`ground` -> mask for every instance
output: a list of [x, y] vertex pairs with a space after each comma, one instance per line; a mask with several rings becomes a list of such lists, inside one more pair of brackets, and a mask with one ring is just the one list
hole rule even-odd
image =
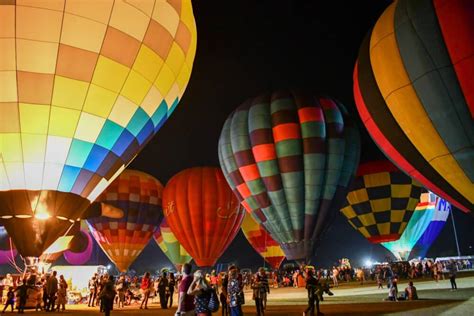
[[[443, 280], [437, 283], [433, 281], [414, 281], [421, 299], [417, 301], [403, 302], [388, 302], [382, 301], [387, 295], [387, 288], [378, 290], [373, 283], [362, 286], [355, 284], [345, 285], [332, 289], [335, 295], [331, 297], [326, 297], [321, 306], [321, 311], [327, 315], [405, 315], [409, 312], [409, 315], [469, 315], [474, 313], [474, 276], [458, 278], [457, 282], [458, 286], [458, 291], [450, 291], [450, 280]], [[266, 315], [302, 315], [306, 304], [306, 293], [304, 289], [283, 288], [279, 289], [272, 289], [269, 298]], [[170, 316], [174, 315], [175, 308], [168, 310], [161, 310], [158, 303], [151, 303], [148, 310], [139, 310], [138, 305], [113, 311], [111, 315], [157, 315]], [[58, 314], [81, 315], [99, 315], [98, 308], [89, 308], [84, 305], [67, 306], [68, 311]], [[244, 315], [255, 315], [255, 308], [251, 299], [251, 294], [249, 291], [246, 295], [246, 304], [244, 308]], [[407, 285], [407, 281], [401, 281], [398, 287], [401, 292]], [[27, 311], [28, 314], [43, 315], [50, 315], [50, 313], [43, 313], [31, 311]]]

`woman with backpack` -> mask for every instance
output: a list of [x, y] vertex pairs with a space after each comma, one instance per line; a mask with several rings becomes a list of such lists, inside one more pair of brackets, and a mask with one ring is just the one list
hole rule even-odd
[[190, 286], [188, 290], [188, 295], [194, 295], [195, 301], [195, 312], [197, 316], [211, 316], [213, 312], [217, 311], [219, 306], [217, 295], [215, 291], [206, 279], [201, 270], [199, 270], [194, 273], [194, 279]]

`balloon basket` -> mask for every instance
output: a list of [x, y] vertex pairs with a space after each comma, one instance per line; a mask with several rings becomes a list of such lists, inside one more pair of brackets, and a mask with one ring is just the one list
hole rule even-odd
[[51, 266], [51, 263], [46, 262], [42, 261], [37, 257], [26, 257], [25, 259], [24, 257], [25, 271], [26, 273], [37, 274], [43, 274], [48, 272]]

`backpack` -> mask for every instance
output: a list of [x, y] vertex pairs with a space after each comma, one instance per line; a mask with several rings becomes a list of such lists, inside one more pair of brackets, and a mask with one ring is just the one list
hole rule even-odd
[[217, 312], [219, 309], [219, 299], [215, 290], [216, 289], [211, 289], [208, 304], [208, 310], [212, 313]]

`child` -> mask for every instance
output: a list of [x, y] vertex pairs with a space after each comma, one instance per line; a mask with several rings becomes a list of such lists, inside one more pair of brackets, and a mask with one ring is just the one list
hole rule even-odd
[[7, 297], [5, 305], [3, 310], [2, 313], [5, 313], [5, 311], [10, 304], [11, 306], [11, 310], [13, 313], [14, 309], [14, 296], [13, 287], [9, 287], [9, 289], [7, 293]]

